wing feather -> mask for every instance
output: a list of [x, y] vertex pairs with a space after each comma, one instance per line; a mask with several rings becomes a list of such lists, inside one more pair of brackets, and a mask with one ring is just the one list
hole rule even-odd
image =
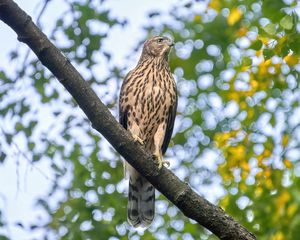
[[166, 151], [168, 146], [171, 139], [172, 133], [173, 131], [176, 114], [177, 108], [177, 93], [176, 95], [176, 99], [174, 104], [170, 108], [168, 115], [167, 125], [164, 140], [162, 146], [162, 153], [163, 155]]
[[125, 110], [123, 110], [120, 106], [119, 111], [119, 122], [126, 130], [127, 128], [127, 112], [129, 111]]
[[119, 102], [119, 122], [127, 131], [127, 127], [128, 115], [127, 117], [128, 112], [128, 108], [125, 107], [127, 106], [122, 105], [122, 99], [127, 96], [126, 95], [125, 87], [128, 81], [128, 79], [132, 71], [131, 71], [125, 76], [124, 81], [121, 87]]

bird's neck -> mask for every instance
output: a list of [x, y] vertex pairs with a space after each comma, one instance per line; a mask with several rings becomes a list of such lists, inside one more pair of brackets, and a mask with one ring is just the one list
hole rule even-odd
[[149, 65], [156, 65], [154, 66], [158, 69], [169, 69], [168, 56], [161, 56], [157, 57], [149, 56], [144, 56], [142, 55], [138, 63], [138, 66], [145, 65], [151, 66]]

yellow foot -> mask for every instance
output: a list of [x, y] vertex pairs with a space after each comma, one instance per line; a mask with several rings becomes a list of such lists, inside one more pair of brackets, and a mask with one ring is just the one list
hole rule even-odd
[[142, 139], [138, 136], [134, 134], [132, 134], [132, 138], [133, 137], [135, 142], [138, 142], [142, 145], [144, 145], [144, 143]]
[[156, 158], [158, 165], [158, 167], [160, 170], [165, 163], [166, 167], [169, 167], [170, 166], [170, 162], [162, 159], [161, 153], [157, 153], [159, 154], [154, 154], [154, 157]]

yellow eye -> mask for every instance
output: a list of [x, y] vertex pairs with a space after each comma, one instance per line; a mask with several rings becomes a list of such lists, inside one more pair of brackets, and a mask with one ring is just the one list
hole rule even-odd
[[162, 38], [161, 38], [157, 39], [158, 44], [159, 43], [162, 43], [164, 39]]

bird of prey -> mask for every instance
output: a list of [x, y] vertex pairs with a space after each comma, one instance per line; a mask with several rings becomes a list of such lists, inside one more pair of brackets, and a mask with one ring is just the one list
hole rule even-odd
[[[171, 49], [174, 44], [172, 40], [166, 37], [157, 36], [147, 40], [144, 44], [141, 56], [136, 67], [127, 74], [121, 88], [119, 103], [119, 120], [122, 126], [130, 132], [135, 140], [143, 144], [146, 149], [152, 153], [157, 162], [159, 169], [164, 164], [168, 164], [168, 162], [163, 160], [162, 156], [166, 151], [171, 138], [176, 114], [177, 102], [177, 98], [176, 85], [170, 70], [168, 62], [168, 56]], [[125, 177], [129, 178], [128, 207], [128, 221], [132, 226], [145, 228], [149, 226], [154, 218], [155, 200], [155, 190], [153, 186], [131, 166], [125, 161]]]

